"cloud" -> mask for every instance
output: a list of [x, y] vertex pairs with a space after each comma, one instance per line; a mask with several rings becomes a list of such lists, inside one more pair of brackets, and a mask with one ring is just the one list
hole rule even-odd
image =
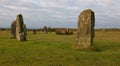
[[29, 29], [30, 28], [39, 28], [45, 26], [43, 25], [47, 25], [53, 27], [77, 27], [77, 25], [78, 15], [85, 9], [93, 9], [91, 10], [95, 11], [96, 23], [96, 27], [119, 27], [118, 24], [120, 24], [120, 18], [119, 20], [120, 14], [120, 7], [119, 9], [120, 3], [119, 5], [120, 0], [115, 0], [117, 1], [111, 0], [28, 0], [0, 0], [0, 27], [6, 27], [10, 26], [11, 21], [16, 19], [16, 15], [20, 13], [23, 14], [25, 24], [26, 23]]

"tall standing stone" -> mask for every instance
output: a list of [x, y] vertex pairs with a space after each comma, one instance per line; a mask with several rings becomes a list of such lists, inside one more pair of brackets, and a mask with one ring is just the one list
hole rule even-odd
[[25, 41], [26, 39], [26, 27], [23, 21], [23, 18], [21, 14], [18, 14], [16, 20], [16, 37], [18, 41]]
[[14, 20], [11, 24], [11, 33], [12, 37], [10, 38], [16, 38], [16, 21]]
[[76, 44], [74, 45], [74, 49], [81, 50], [91, 49], [93, 43], [94, 33], [94, 31], [95, 19], [94, 12], [92, 10], [88, 9], [86, 10], [85, 10], [79, 15], [78, 20], [78, 28], [77, 33]]

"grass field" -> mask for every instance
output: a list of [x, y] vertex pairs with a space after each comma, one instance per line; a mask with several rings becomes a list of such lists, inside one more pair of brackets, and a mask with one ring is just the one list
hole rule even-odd
[[57, 35], [54, 33], [45, 34], [40, 32], [35, 35], [30, 32], [28, 33], [27, 38], [28, 36], [28, 41], [23, 42], [19, 42], [15, 39], [10, 39], [10, 33], [6, 31], [1, 31], [0, 34], [0, 66], [120, 66], [120, 32], [96, 32], [95, 34], [94, 47], [98, 50], [94, 51], [82, 51], [72, 50], [72, 46], [75, 42], [76, 35]]

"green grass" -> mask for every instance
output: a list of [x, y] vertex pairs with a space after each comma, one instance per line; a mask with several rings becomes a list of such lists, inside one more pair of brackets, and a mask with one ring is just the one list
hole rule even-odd
[[77, 51], [72, 49], [72, 47], [75, 42], [76, 35], [57, 35], [54, 33], [45, 34], [40, 32], [35, 35], [30, 32], [29, 31], [28, 36], [27, 34], [28, 40], [24, 42], [19, 42], [15, 39], [10, 39], [10, 33], [5, 31], [3, 33], [1, 30], [0, 35], [0, 66], [120, 66], [120, 32], [96, 32], [95, 34], [94, 47], [98, 49], [95, 51]]

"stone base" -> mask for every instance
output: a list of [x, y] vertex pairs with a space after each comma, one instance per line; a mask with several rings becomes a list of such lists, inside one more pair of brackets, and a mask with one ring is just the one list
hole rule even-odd
[[72, 49], [77, 50], [94, 50], [96, 49], [92, 46], [86, 46], [74, 45], [72, 48]]

